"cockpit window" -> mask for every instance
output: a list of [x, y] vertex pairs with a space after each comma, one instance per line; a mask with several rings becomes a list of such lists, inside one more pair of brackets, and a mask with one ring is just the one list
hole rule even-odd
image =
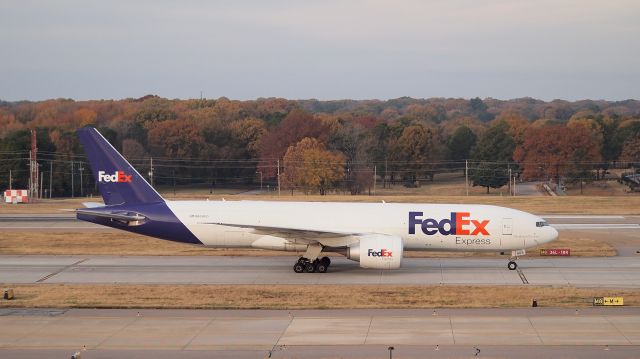
[[537, 222], [536, 223], [536, 227], [540, 227], [549, 226], [549, 224], [545, 221], [539, 221]]

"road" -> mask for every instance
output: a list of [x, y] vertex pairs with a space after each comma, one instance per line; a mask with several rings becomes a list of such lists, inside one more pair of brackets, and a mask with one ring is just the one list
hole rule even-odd
[[640, 261], [632, 257], [519, 259], [519, 271], [510, 271], [506, 268], [507, 258], [405, 258], [401, 269], [390, 271], [359, 268], [358, 264], [341, 257], [334, 257], [328, 273], [294, 273], [292, 269], [294, 257], [249, 257], [173, 256], [169, 257], [155, 256], [47, 256], [33, 255], [23, 256], [1, 255], [0, 260], [0, 283], [64, 283], [73, 284], [118, 283], [141, 284], [350, 284], [459, 285], [541, 285], [622, 288], [640, 288]]
[[539, 191], [538, 186], [541, 182], [523, 182], [519, 183], [516, 183], [515, 190], [517, 196], [534, 196], [547, 195], [547, 193]]
[[633, 358], [640, 352], [640, 308], [587, 308], [579, 309], [530, 308], [526, 309], [351, 310], [260, 311], [254, 310], [110, 310], [88, 309], [54, 310], [32, 309], [0, 310], [0, 356], [13, 358], [68, 357], [76, 351], [82, 351], [82, 358], [175, 358], [233, 357], [238, 358], [330, 358], [335, 357], [388, 358], [388, 347], [393, 345], [395, 358], [471, 358], [480, 350], [480, 358], [529, 358], [552, 357], [575, 358]]

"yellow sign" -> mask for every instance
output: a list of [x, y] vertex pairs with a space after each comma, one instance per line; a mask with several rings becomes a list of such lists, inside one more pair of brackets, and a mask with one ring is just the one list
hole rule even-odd
[[593, 300], [593, 305], [596, 306], [623, 306], [624, 302], [623, 297], [594, 297]]

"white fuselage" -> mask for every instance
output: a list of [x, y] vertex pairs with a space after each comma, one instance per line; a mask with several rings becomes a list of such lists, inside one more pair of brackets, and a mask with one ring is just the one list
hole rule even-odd
[[244, 247], [286, 250], [303, 250], [308, 242], [298, 241], [295, 234], [285, 234], [281, 231], [256, 230], [256, 227], [290, 229], [309, 232], [315, 231], [336, 233], [334, 242], [337, 246], [349, 244], [349, 234], [341, 237], [339, 233], [358, 234], [384, 234], [403, 238], [404, 250], [480, 251], [501, 251], [522, 249], [540, 245], [556, 239], [558, 234], [554, 228], [549, 226], [539, 217], [522, 211], [489, 205], [384, 203], [302, 202], [253, 201], [167, 201], [168, 206], [178, 218], [206, 247]]

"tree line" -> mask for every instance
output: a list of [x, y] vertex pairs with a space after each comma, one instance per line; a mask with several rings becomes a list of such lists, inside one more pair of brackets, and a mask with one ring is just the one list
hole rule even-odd
[[[281, 188], [321, 194], [338, 191], [354, 194], [368, 192], [376, 178], [384, 186], [394, 184], [417, 186], [442, 172], [468, 170], [474, 185], [490, 188], [502, 187], [512, 175], [522, 179], [582, 181], [598, 179], [611, 167], [630, 167], [640, 161], [640, 102], [635, 100], [617, 101], [543, 101], [527, 98], [504, 101], [493, 99], [417, 99], [317, 101], [265, 98], [249, 101], [238, 101], [225, 98], [180, 100], [166, 99], [150, 95], [138, 99], [83, 101], [61, 99], [33, 102], [0, 102], [0, 188], [8, 188], [10, 170], [13, 188], [27, 186], [30, 142], [29, 130], [37, 129], [40, 172], [50, 177], [54, 195], [78, 195], [96, 192], [75, 132], [81, 126], [94, 126], [145, 175], [152, 172], [155, 185], [205, 184], [212, 187], [256, 184], [259, 178], [272, 187], [279, 179]], [[86, 190], [77, 188], [80, 181], [80, 175]]]

